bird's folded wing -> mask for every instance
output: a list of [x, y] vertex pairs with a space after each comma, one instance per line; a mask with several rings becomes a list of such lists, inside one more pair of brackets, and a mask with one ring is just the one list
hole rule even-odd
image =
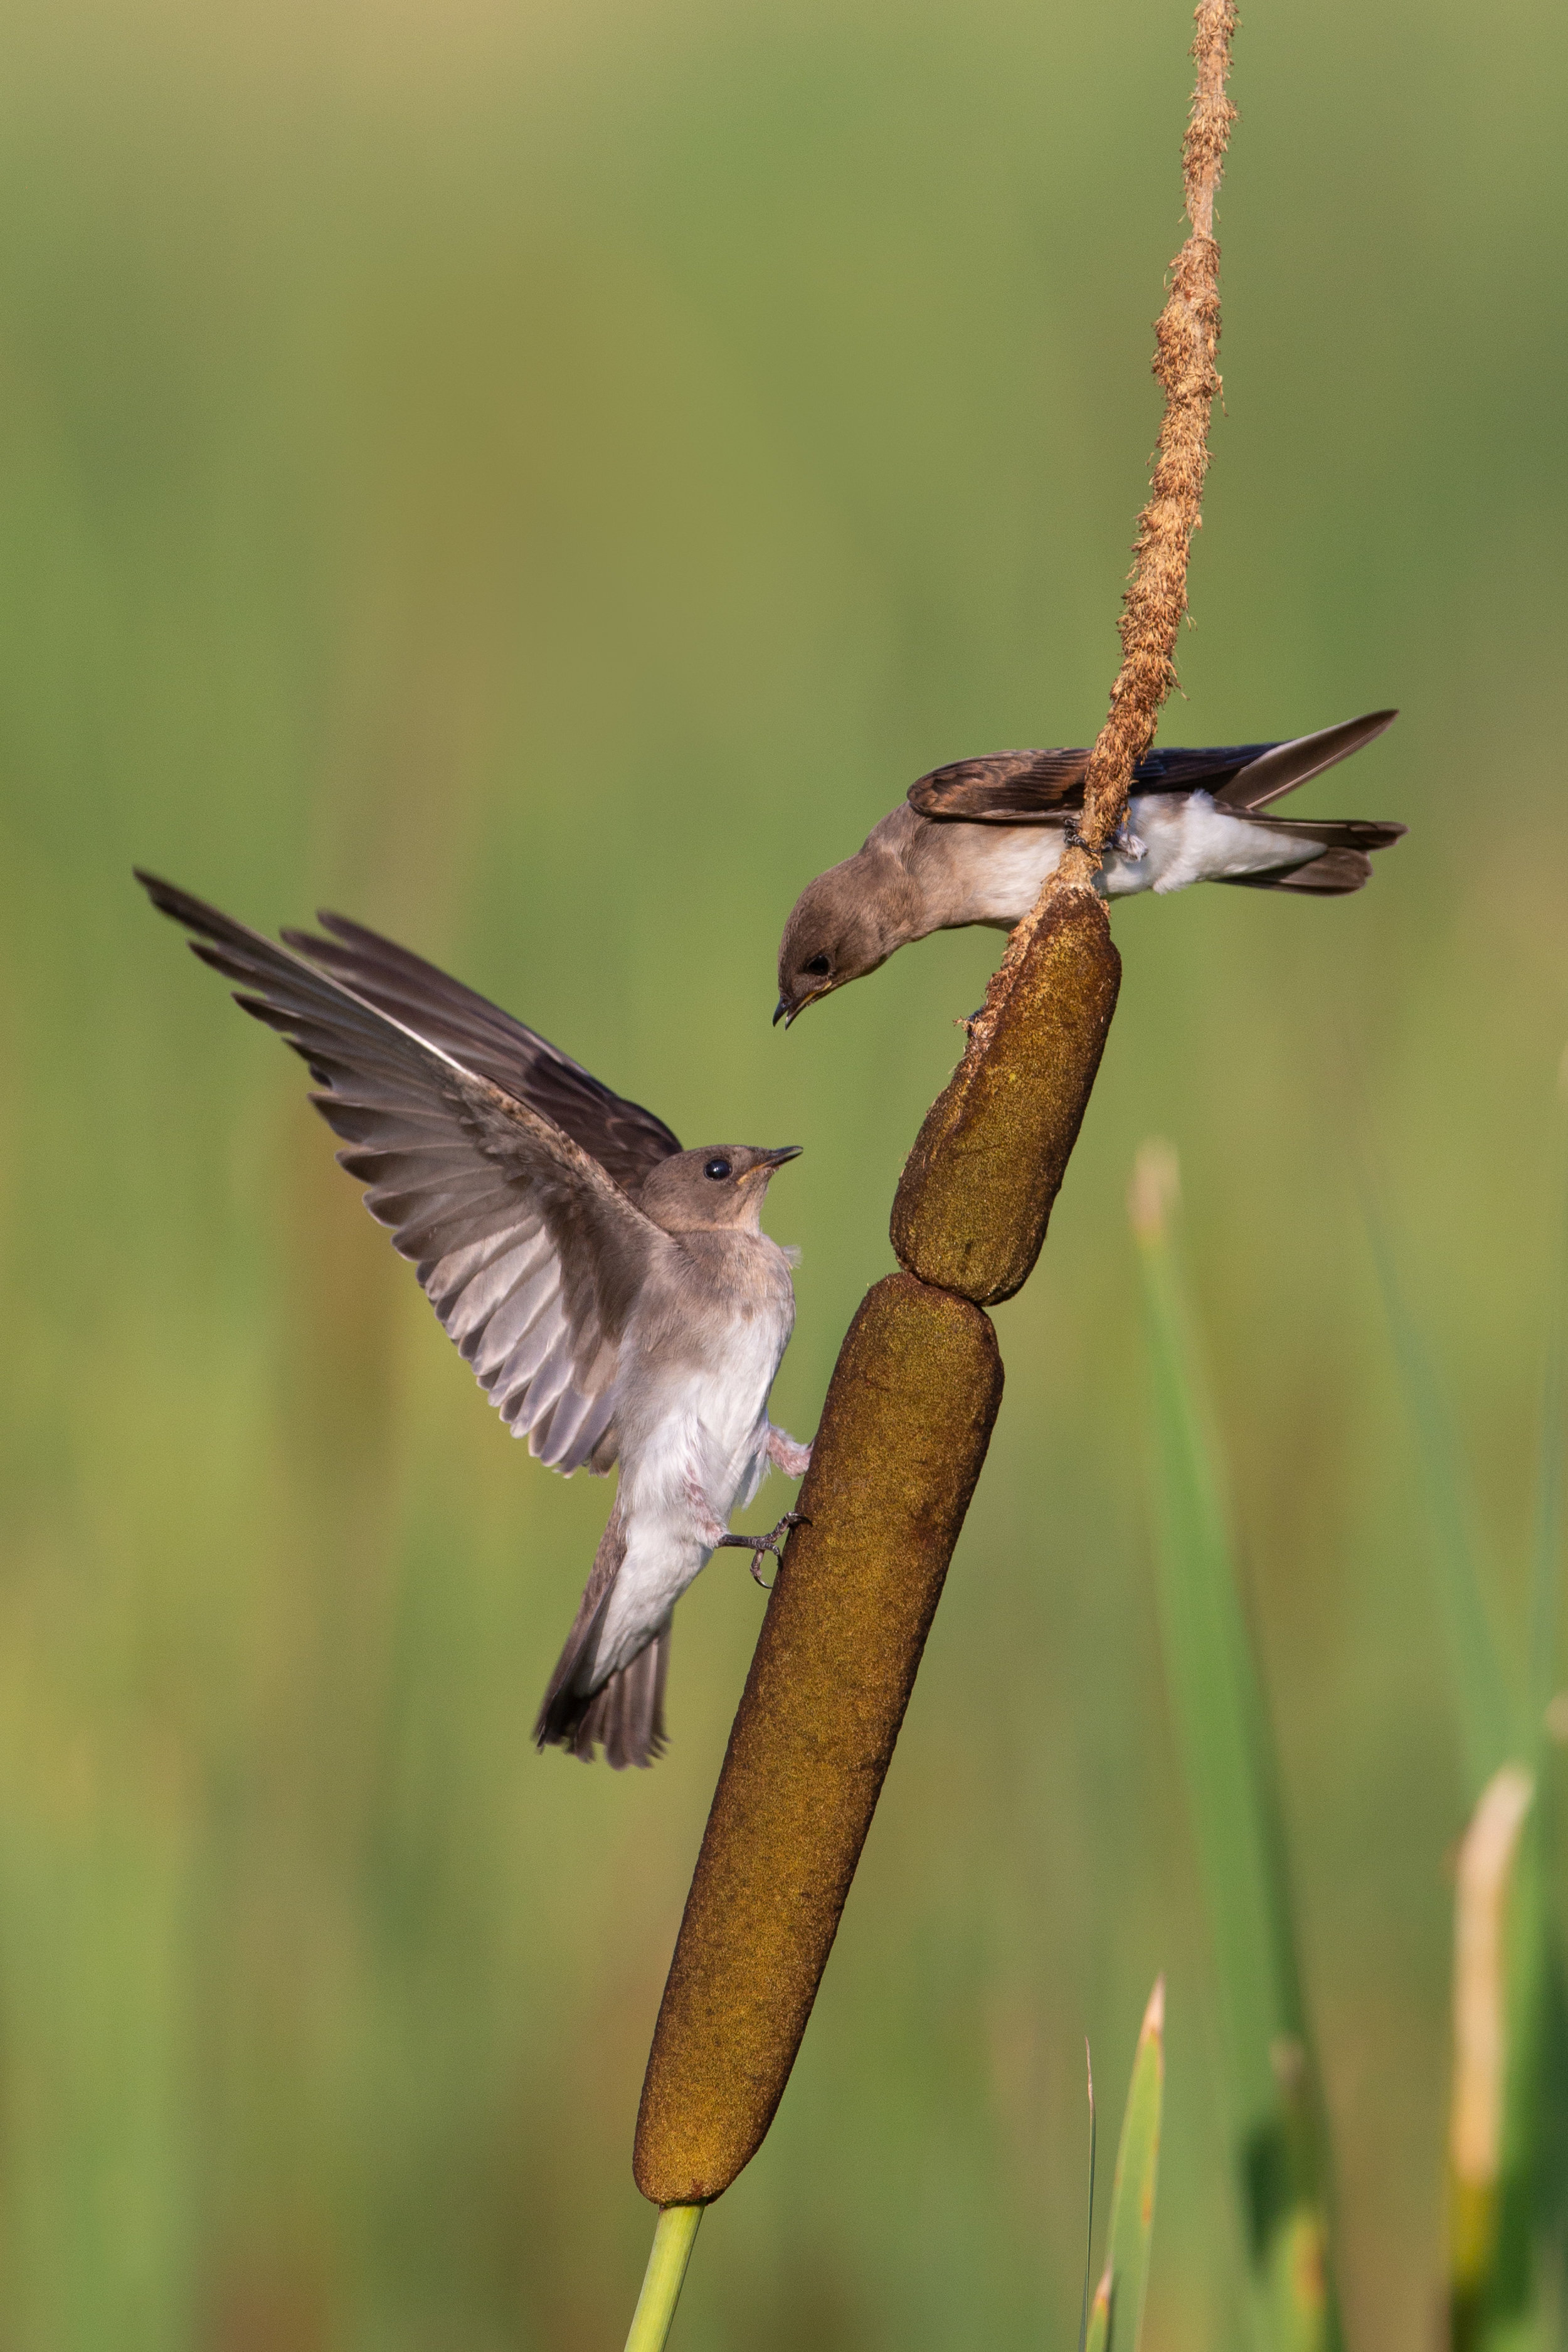
[[495, 1005], [409, 950], [342, 916], [324, 911], [318, 918], [331, 936], [286, 929], [284, 941], [342, 981], [351, 991], [549, 1118], [586, 1150], [635, 1201], [650, 1169], [681, 1148], [669, 1128], [643, 1107], [619, 1097], [559, 1048]]
[[1248, 747], [1252, 754], [1228, 779], [1213, 788], [1216, 804], [1242, 813], [1256, 813], [1371, 743], [1392, 725], [1398, 712], [1386, 709], [1275, 745]]
[[1063, 824], [1071, 809], [1082, 807], [1089, 752], [1085, 748], [1006, 751], [951, 763], [919, 779], [908, 791], [908, 801], [919, 813], [931, 818], [1010, 824]]
[[[933, 818], [998, 824], [1064, 824], [1068, 815], [1083, 808], [1089, 752], [1085, 747], [1011, 751], [960, 761], [932, 772], [910, 787], [907, 799], [920, 813]], [[1201, 787], [1214, 791], [1271, 746], [1258, 745], [1161, 750], [1151, 752], [1134, 768], [1132, 789], [1142, 793], [1175, 792]]]
[[[1284, 742], [1153, 750], [1133, 768], [1132, 791], [1142, 793], [1205, 790], [1219, 804], [1243, 814], [1261, 808], [1376, 739], [1398, 714], [1387, 709]], [[1060, 824], [1082, 806], [1089, 751], [1081, 748], [1008, 751], [952, 763], [921, 778], [908, 792], [910, 803], [927, 817], [978, 823]]]
[[672, 1244], [579, 1145], [545, 1116], [300, 957], [172, 886], [139, 874], [157, 907], [194, 932], [193, 951], [239, 986], [236, 1002], [282, 1035], [306, 1061], [320, 1090], [310, 1099], [346, 1145], [339, 1161], [367, 1184], [366, 1204], [412, 1261], [439, 1318], [515, 1433], [551, 1467], [609, 1469], [619, 1447], [613, 1410], [621, 1340], [640, 1284]]

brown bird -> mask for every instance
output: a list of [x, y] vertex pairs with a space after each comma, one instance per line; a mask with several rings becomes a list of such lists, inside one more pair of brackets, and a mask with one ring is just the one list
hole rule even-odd
[[[953, 763], [921, 777], [855, 854], [809, 884], [788, 918], [780, 947], [775, 1020], [789, 1024], [809, 1003], [876, 969], [900, 948], [941, 929], [983, 925], [1008, 930], [1022, 919], [1058, 865], [1084, 804], [1087, 749], [1009, 751]], [[1220, 748], [1155, 750], [1135, 767], [1126, 824], [1105, 860], [1096, 886], [1106, 896], [1172, 892], [1205, 879], [1316, 896], [1342, 896], [1363, 887], [1372, 873], [1370, 854], [1403, 836], [1405, 825], [1373, 821], [1280, 819], [1266, 814], [1277, 800], [1377, 738], [1398, 714], [1386, 709], [1294, 740]]]
[[346, 1146], [338, 1160], [368, 1186], [364, 1202], [416, 1269], [438, 1318], [510, 1427], [549, 1467], [620, 1473], [616, 1498], [580, 1606], [535, 1724], [535, 1738], [589, 1760], [599, 1745], [612, 1767], [650, 1764], [664, 1748], [663, 1700], [673, 1604], [719, 1547], [776, 1553], [793, 1512], [760, 1540], [727, 1533], [729, 1515], [752, 1498], [770, 1465], [799, 1477], [811, 1452], [769, 1422], [766, 1402], [795, 1320], [792, 1256], [760, 1231], [760, 1213], [771, 1175], [799, 1150], [721, 1145], [686, 1151], [662, 1120], [606, 1087], [542, 1037], [408, 950], [336, 914], [319, 917], [330, 937], [289, 930], [282, 947], [169, 884], [138, 872], [154, 905], [191, 931], [194, 953], [241, 987], [235, 1001], [295, 1047], [317, 1082], [312, 1102]]

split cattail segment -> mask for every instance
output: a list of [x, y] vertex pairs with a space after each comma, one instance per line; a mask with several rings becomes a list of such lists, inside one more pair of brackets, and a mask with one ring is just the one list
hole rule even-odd
[[1002, 1364], [990, 1320], [973, 1304], [898, 1273], [876, 1286], [862, 1303], [838, 1357], [799, 1507], [811, 1523], [792, 1532], [767, 1612], [714, 1799], [656, 2029], [639, 2112], [633, 2171], [643, 2194], [662, 2206], [712, 2200], [735, 2179], [764, 2137], [794, 2063], [893, 1749], [955, 1542], [984, 1460], [1003, 1391]]
[[992, 982], [985, 1007], [972, 1024], [969, 1049], [952, 1080], [928, 1113], [901, 1178], [892, 1213], [891, 1241], [901, 1265], [923, 1280], [986, 1306], [1007, 1299], [1020, 1288], [1036, 1264], [1096, 1076], [1119, 991], [1121, 966], [1102, 901], [1088, 889], [1055, 893], [1016, 958], [1010, 955]]

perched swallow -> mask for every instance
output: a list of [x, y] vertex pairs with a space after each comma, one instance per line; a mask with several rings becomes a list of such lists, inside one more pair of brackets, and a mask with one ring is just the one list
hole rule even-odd
[[[786, 923], [778, 957], [779, 1000], [773, 1018], [788, 1024], [811, 1002], [875, 970], [900, 947], [942, 929], [980, 924], [1008, 930], [1023, 918], [1057, 866], [1085, 801], [1086, 749], [1010, 751], [953, 763], [921, 778], [854, 856], [817, 877], [799, 898]], [[1126, 824], [1105, 860], [1097, 886], [1106, 896], [1172, 892], [1205, 879], [1323, 897], [1352, 893], [1371, 877], [1371, 856], [1405, 833], [1403, 824], [1365, 821], [1277, 819], [1264, 814], [1277, 800], [1377, 738], [1398, 714], [1388, 709], [1289, 741], [1225, 748], [1156, 750], [1135, 767]]]
[[329, 937], [289, 930], [282, 947], [171, 885], [138, 872], [155, 906], [194, 933], [193, 952], [242, 988], [235, 1001], [285, 1038], [310, 1066], [315, 1107], [348, 1148], [337, 1154], [416, 1272], [439, 1319], [511, 1428], [549, 1467], [604, 1474], [619, 1462], [618, 1492], [586, 1589], [535, 1725], [535, 1738], [590, 1760], [598, 1744], [611, 1766], [648, 1765], [664, 1748], [663, 1700], [673, 1604], [720, 1547], [775, 1551], [793, 1514], [758, 1542], [725, 1531], [730, 1513], [751, 1499], [770, 1465], [799, 1477], [811, 1454], [768, 1420], [767, 1399], [795, 1318], [790, 1255], [760, 1231], [760, 1213], [772, 1173], [798, 1151], [721, 1144], [686, 1151], [662, 1120], [614, 1093], [546, 1040], [418, 957], [342, 916], [321, 914]]

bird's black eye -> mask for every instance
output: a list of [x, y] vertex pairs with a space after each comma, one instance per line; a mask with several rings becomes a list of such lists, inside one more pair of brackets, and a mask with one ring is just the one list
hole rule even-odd
[[704, 1172], [705, 1176], [715, 1181], [722, 1181], [731, 1174], [731, 1164], [729, 1160], [721, 1157], [715, 1157], [705, 1162]]
[[826, 977], [830, 971], [830, 960], [826, 952], [818, 952], [806, 961], [802, 968], [805, 972], [815, 977]]

